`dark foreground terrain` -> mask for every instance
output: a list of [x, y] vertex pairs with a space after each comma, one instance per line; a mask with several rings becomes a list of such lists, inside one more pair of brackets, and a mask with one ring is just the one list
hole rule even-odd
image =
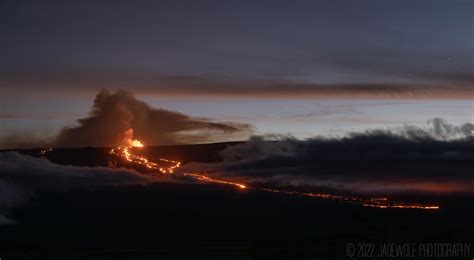
[[[240, 189], [218, 185], [157, 183], [145, 186], [111, 187], [86, 190], [73, 190], [66, 192], [41, 192], [25, 205], [11, 210], [9, 215], [18, 224], [0, 227], [0, 256], [2, 260], [17, 259], [343, 259], [347, 258], [346, 248], [349, 243], [373, 243], [377, 246], [382, 243], [431, 242], [451, 242], [474, 243], [474, 208], [470, 197], [445, 197], [436, 199], [441, 202], [441, 210], [427, 211], [411, 209], [386, 209], [368, 208], [326, 200]], [[86, 148], [78, 149], [53, 150], [47, 157], [55, 163], [94, 166], [99, 165], [106, 166], [108, 149]], [[170, 158], [179, 158], [185, 161], [210, 161], [218, 159], [210, 155], [223, 148], [225, 144], [181, 148], [171, 147], [158, 149]], [[39, 151], [29, 150], [21, 153], [35, 155]]]

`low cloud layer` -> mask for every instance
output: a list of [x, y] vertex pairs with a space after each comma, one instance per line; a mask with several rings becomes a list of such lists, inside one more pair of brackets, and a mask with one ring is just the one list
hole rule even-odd
[[452, 125], [439, 118], [430, 121], [428, 126], [424, 127], [407, 126], [396, 130], [376, 130], [353, 134], [340, 138], [326, 138], [320, 137], [302, 141], [289, 137], [272, 138], [272, 142], [262, 137], [253, 137], [247, 142], [228, 148], [221, 153], [222, 161], [218, 163], [206, 164], [191, 164], [184, 167], [182, 172], [206, 172], [214, 176], [241, 181], [255, 185], [288, 186], [324, 190], [346, 191], [367, 194], [391, 194], [395, 193], [412, 194], [424, 193], [435, 194], [458, 193], [474, 193], [474, 125], [469, 123], [457, 126]]
[[[434, 118], [424, 127], [409, 126], [388, 130], [373, 130], [360, 133], [353, 133], [343, 137], [317, 137], [305, 140], [300, 140], [286, 136], [253, 137], [246, 142], [226, 148], [220, 153], [221, 161], [216, 163], [190, 163], [179, 169], [176, 176], [182, 176], [181, 173], [205, 173], [222, 179], [238, 181], [249, 185], [313, 191], [346, 192], [375, 195], [396, 194], [474, 194], [474, 124], [469, 123], [453, 125], [440, 118]], [[149, 176], [139, 174], [132, 170], [120, 169], [65, 166], [54, 164], [46, 160], [25, 156], [15, 152], [0, 152], [0, 224], [13, 224], [5, 209], [19, 206], [28, 201], [36, 192], [43, 191], [63, 192], [73, 189], [87, 189], [109, 185], [128, 185], [145, 184], [155, 180]]]
[[163, 109], [156, 109], [144, 102], [136, 99], [132, 93], [121, 90], [114, 92], [102, 90], [96, 97], [89, 116], [78, 120], [79, 126], [65, 128], [61, 131], [54, 144], [57, 147], [112, 146], [121, 145], [126, 133], [133, 129], [133, 137], [140, 140], [148, 145], [164, 145], [195, 142], [199, 143], [216, 141], [220, 138], [226, 140], [234, 138], [245, 139], [251, 131], [251, 126], [244, 124], [228, 122], [220, 123], [202, 119], [196, 119], [180, 113]]
[[155, 180], [131, 170], [106, 168], [100, 167], [86, 167], [64, 166], [52, 163], [46, 160], [23, 155], [16, 152], [5, 152], [0, 154], [0, 225], [5, 224], [12, 224], [15, 222], [8, 218], [5, 211], [8, 208], [20, 206], [34, 196], [36, 192], [44, 191], [65, 192], [74, 189], [94, 189], [102, 186], [115, 185], [137, 185], [146, 184]]

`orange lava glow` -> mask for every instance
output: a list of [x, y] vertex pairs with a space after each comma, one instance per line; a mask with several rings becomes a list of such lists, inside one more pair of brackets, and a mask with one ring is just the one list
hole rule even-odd
[[247, 188], [246, 185], [239, 183], [222, 180], [209, 177], [204, 175], [188, 173], [185, 173], [184, 176], [189, 176], [200, 181], [215, 183], [225, 184], [228, 185], [232, 185], [242, 189], [246, 189]]
[[[200, 182], [209, 183], [213, 183], [234, 186], [240, 189], [249, 189], [268, 192], [284, 194], [296, 196], [313, 197], [358, 205], [366, 207], [370, 207], [384, 209], [390, 208], [399, 209], [410, 209], [433, 210], [437, 210], [441, 207], [437, 205], [416, 203], [396, 202], [392, 202], [386, 197], [365, 198], [353, 196], [347, 196], [323, 193], [302, 192], [276, 189], [253, 187], [249, 187], [245, 184], [222, 179], [214, 178], [203, 174], [191, 173], [184, 173], [183, 176], [190, 177]], [[139, 140], [134, 140], [131, 142], [126, 142], [128, 146], [114, 148], [109, 152], [112, 154], [123, 158], [128, 162], [143, 166], [149, 169], [154, 170], [162, 174], [173, 174], [175, 170], [181, 166], [181, 162], [162, 158], [149, 159], [144, 156], [134, 154], [134, 147], [143, 147], [143, 144]]]
[[138, 140], [132, 140], [130, 145], [133, 147], [144, 147], [144, 145]]
[[413, 203], [391, 202], [387, 197], [367, 198], [363, 198], [352, 196], [345, 196], [323, 193], [314, 193], [306, 192], [290, 191], [275, 189], [260, 188], [259, 190], [270, 192], [311, 197], [315, 197], [324, 199], [328, 199], [340, 202], [345, 202], [363, 206], [366, 207], [382, 208], [384, 209], [388, 208], [411, 209], [436, 210], [440, 208], [438, 205], [425, 204], [417, 203]]
[[133, 147], [144, 147], [143, 143], [141, 143], [141, 141], [134, 139], [133, 140], [134, 130], [131, 128], [129, 129], [123, 133], [123, 137], [122, 144], [123, 142], [124, 146]]
[[[113, 148], [109, 153], [122, 157], [129, 162], [144, 166], [149, 169], [156, 170], [163, 174], [172, 174], [176, 168], [181, 167], [181, 162], [166, 159], [162, 158], [158, 158], [156, 162], [151, 161], [145, 157], [131, 153], [132, 146], [123, 147]], [[140, 145], [136, 147], [141, 147]]]

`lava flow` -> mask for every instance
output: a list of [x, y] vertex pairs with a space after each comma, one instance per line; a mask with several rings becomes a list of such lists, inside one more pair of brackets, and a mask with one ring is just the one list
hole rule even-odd
[[[379, 198], [364, 198], [352, 196], [347, 196], [323, 193], [316, 193], [292, 191], [276, 189], [249, 187], [244, 184], [221, 179], [213, 178], [202, 174], [190, 173], [184, 173], [183, 176], [190, 177], [200, 182], [215, 183], [233, 186], [243, 189], [251, 189], [261, 191], [277, 193], [291, 195], [309, 197], [314, 197], [341, 202], [350, 203], [366, 207], [383, 208], [413, 209], [434, 210], [440, 209], [438, 205], [415, 203], [391, 202], [387, 197]], [[163, 174], [173, 174], [175, 169], [181, 166], [181, 162], [160, 158], [152, 161], [144, 156], [133, 154], [132, 151], [134, 147], [143, 147], [143, 144], [137, 140], [128, 140], [126, 146], [112, 149], [110, 153], [122, 157], [129, 162], [144, 166], [149, 169], [156, 170]]]
[[[133, 154], [129, 151], [134, 147], [144, 147], [140, 142], [140, 146], [130, 146], [114, 148], [109, 153], [125, 158], [129, 162], [130, 162], [144, 166], [149, 169], [156, 170], [164, 174], [172, 174], [176, 168], [180, 167], [181, 162], [160, 158], [156, 159], [161, 162], [159, 163], [153, 162], [143, 156]], [[171, 165], [166, 167], [164, 164]]]
[[246, 185], [238, 183], [228, 181], [217, 179], [212, 178], [204, 175], [188, 173], [184, 173], [184, 176], [189, 176], [201, 181], [209, 182], [213, 183], [217, 183], [235, 186], [242, 189], [246, 189], [247, 188]]
[[324, 199], [328, 199], [340, 202], [344, 202], [359, 205], [366, 207], [383, 208], [415, 209], [431, 210], [435, 210], [440, 209], [438, 205], [416, 203], [394, 202], [390, 202], [388, 198], [384, 197], [372, 198], [364, 198], [352, 196], [346, 196], [338, 195], [323, 193], [301, 192], [295, 191], [290, 191], [275, 189], [260, 188], [259, 190], [270, 192], [287, 194], [292, 195], [296, 195], [310, 197], [315, 197]]

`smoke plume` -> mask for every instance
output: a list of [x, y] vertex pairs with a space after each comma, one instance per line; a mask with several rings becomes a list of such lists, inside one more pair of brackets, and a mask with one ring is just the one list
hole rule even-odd
[[216, 141], [220, 138], [231, 139], [245, 139], [251, 131], [250, 125], [235, 123], [219, 123], [193, 118], [183, 114], [163, 109], [156, 109], [144, 102], [136, 99], [132, 93], [122, 90], [114, 92], [102, 90], [96, 97], [89, 116], [78, 120], [79, 126], [64, 128], [54, 142], [56, 147], [73, 147], [96, 146], [104, 147], [121, 145], [125, 138], [129, 138], [130, 129], [133, 129], [133, 138], [139, 139], [148, 145], [166, 145], [190, 142], [199, 143]]

